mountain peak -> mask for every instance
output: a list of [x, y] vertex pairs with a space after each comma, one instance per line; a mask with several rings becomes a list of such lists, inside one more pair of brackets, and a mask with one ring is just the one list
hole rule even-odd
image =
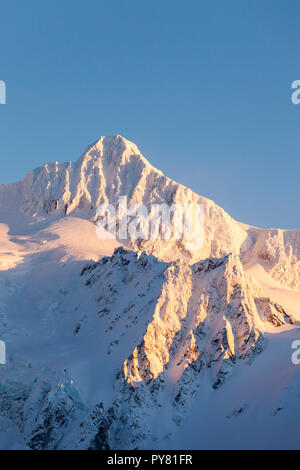
[[88, 147], [87, 151], [84, 153], [83, 157], [91, 153], [91, 152], [95, 152], [101, 157], [110, 159], [122, 156], [126, 156], [128, 160], [129, 156], [138, 156], [146, 162], [146, 159], [142, 155], [140, 151], [136, 145], [122, 136], [118, 134], [113, 136], [101, 136], [98, 140]]
[[254, 257], [258, 259], [274, 279], [291, 287], [299, 289], [300, 285], [299, 279], [300, 265], [299, 257], [300, 235], [298, 231], [285, 232], [256, 229], [240, 224], [215, 203], [193, 192], [188, 188], [170, 179], [148, 162], [134, 143], [118, 134], [114, 136], [103, 136], [93, 143], [76, 162], [58, 163], [48, 163], [30, 172], [22, 181], [8, 185], [0, 185], [0, 212], [2, 220], [11, 220], [11, 214], [16, 211], [30, 223], [43, 220], [50, 216], [58, 218], [70, 215], [96, 221], [96, 213], [98, 205], [110, 203], [116, 208], [121, 197], [127, 196], [128, 207], [142, 205], [148, 208], [153, 204], [165, 204], [171, 208], [174, 203], [183, 207], [192, 204], [201, 204], [204, 210], [204, 226], [205, 234], [203, 247], [192, 251], [187, 250], [181, 240], [174, 239], [166, 240], [127, 240], [124, 244], [134, 250], [144, 250], [166, 261], [181, 259], [188, 260], [192, 263], [208, 257], [221, 258], [230, 252], [241, 257], [243, 264]]
[[101, 136], [99, 139], [89, 146], [83, 154], [75, 164], [75, 167], [81, 167], [91, 169], [91, 166], [100, 168], [100, 172], [103, 172], [110, 182], [116, 179], [117, 175], [124, 172], [128, 173], [128, 178], [133, 179], [138, 174], [146, 168], [151, 169], [160, 175], [162, 174], [160, 170], [154, 168], [142, 154], [137, 146], [132, 142], [120, 135], [116, 135], [114, 136]]

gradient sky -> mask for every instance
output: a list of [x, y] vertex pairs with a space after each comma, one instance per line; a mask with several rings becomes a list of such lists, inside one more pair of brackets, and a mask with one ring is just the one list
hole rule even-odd
[[19, 180], [31, 169], [49, 161], [76, 160], [88, 145], [102, 135], [120, 134], [137, 144], [146, 158], [166, 174], [201, 194], [214, 200], [238, 220], [261, 227], [300, 228], [298, 213], [300, 202], [300, 105], [291, 104], [291, 83], [300, 77], [299, 45], [300, 33], [300, 2], [296, 0], [186, 0], [101, 0], [44, 0], [1, 0], [0, 5], [0, 79], [7, 83], [7, 105], [0, 105], [0, 183]]

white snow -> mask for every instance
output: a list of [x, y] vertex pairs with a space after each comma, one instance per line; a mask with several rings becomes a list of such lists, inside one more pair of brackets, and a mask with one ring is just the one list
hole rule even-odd
[[[300, 338], [300, 231], [263, 230], [238, 223], [216, 204], [169, 179], [147, 162], [135, 145], [120, 136], [99, 138], [75, 163], [48, 163], [27, 175], [21, 182], [0, 186], [0, 338], [7, 343], [8, 365], [0, 367], [0, 448], [88, 448], [101, 427], [101, 443], [118, 449], [133, 446], [157, 448], [294, 448], [299, 440], [299, 370], [291, 361], [291, 342]], [[149, 241], [138, 244], [133, 239], [124, 244], [133, 251], [114, 250], [122, 245], [117, 240], [98, 240], [94, 222], [97, 205], [102, 202], [115, 203], [121, 195], [127, 195], [131, 204], [202, 202], [205, 209], [205, 245], [200, 251], [188, 252], [176, 241]], [[49, 420], [54, 422], [50, 440], [37, 430], [37, 422], [43, 427]], [[298, 321], [290, 323], [290, 314]], [[89, 264], [81, 277], [80, 272]]]

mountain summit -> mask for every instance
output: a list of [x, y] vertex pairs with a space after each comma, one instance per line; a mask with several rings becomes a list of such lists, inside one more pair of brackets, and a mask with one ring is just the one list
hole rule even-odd
[[130, 240], [121, 242], [133, 250], [145, 250], [163, 260], [170, 261], [180, 258], [194, 262], [209, 257], [222, 257], [229, 253], [236, 253], [244, 263], [258, 259], [263, 268], [277, 281], [282, 282], [285, 286], [300, 289], [300, 230], [259, 229], [242, 224], [236, 221], [220, 207], [212, 201], [195, 193], [188, 188], [172, 180], [151, 165], [143, 156], [136, 145], [118, 134], [112, 137], [102, 137], [89, 147], [75, 163], [48, 163], [32, 171], [20, 182], [7, 185], [0, 185], [0, 215], [4, 221], [11, 220], [11, 214], [20, 214], [30, 224], [44, 220], [73, 216], [94, 221], [97, 208], [100, 204], [110, 203], [116, 206], [120, 196], [127, 196], [129, 206], [144, 204], [147, 208], [152, 204], [177, 204], [183, 206], [190, 204], [204, 204], [204, 245], [201, 249], [190, 252], [179, 240]]

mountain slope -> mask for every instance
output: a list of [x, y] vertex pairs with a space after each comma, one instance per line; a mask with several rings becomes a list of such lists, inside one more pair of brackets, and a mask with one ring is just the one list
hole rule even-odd
[[[48, 280], [52, 279], [50, 291], [45, 290], [46, 279], [35, 279], [34, 288], [43, 289], [41, 297], [42, 324], [38, 320], [38, 311], [31, 312], [32, 320], [26, 329], [18, 330], [18, 312], [10, 316], [11, 325], [2, 326], [9, 350], [18, 347], [9, 357], [9, 365], [0, 371], [0, 413], [6, 428], [11, 430], [11, 442], [6, 435], [5, 446], [21, 448], [142, 448], [156, 444], [156, 439], [168, 439], [176, 433], [195, 401], [200, 384], [209, 384], [212, 393], [220, 388], [242, 364], [252, 364], [257, 355], [263, 351], [267, 331], [273, 325], [279, 330], [293, 325], [294, 319], [278, 305], [266, 298], [257, 283], [246, 275], [238, 258], [232, 255], [219, 259], [208, 259], [193, 265], [183, 261], [166, 263], [146, 254], [127, 251], [120, 247], [116, 249], [113, 255], [84, 266], [81, 272], [77, 269], [72, 277], [63, 275], [57, 285], [56, 305], [50, 293], [55, 287], [53, 276], [57, 277], [59, 270], [48, 273]], [[32, 283], [29, 279], [25, 285], [13, 290], [14, 298], [28, 297]], [[164, 436], [159, 435], [154, 425], [162, 411], [165, 416], [159, 432], [164, 431]], [[25, 337], [36, 338], [34, 346]], [[26, 323], [31, 319], [27, 314]]]

